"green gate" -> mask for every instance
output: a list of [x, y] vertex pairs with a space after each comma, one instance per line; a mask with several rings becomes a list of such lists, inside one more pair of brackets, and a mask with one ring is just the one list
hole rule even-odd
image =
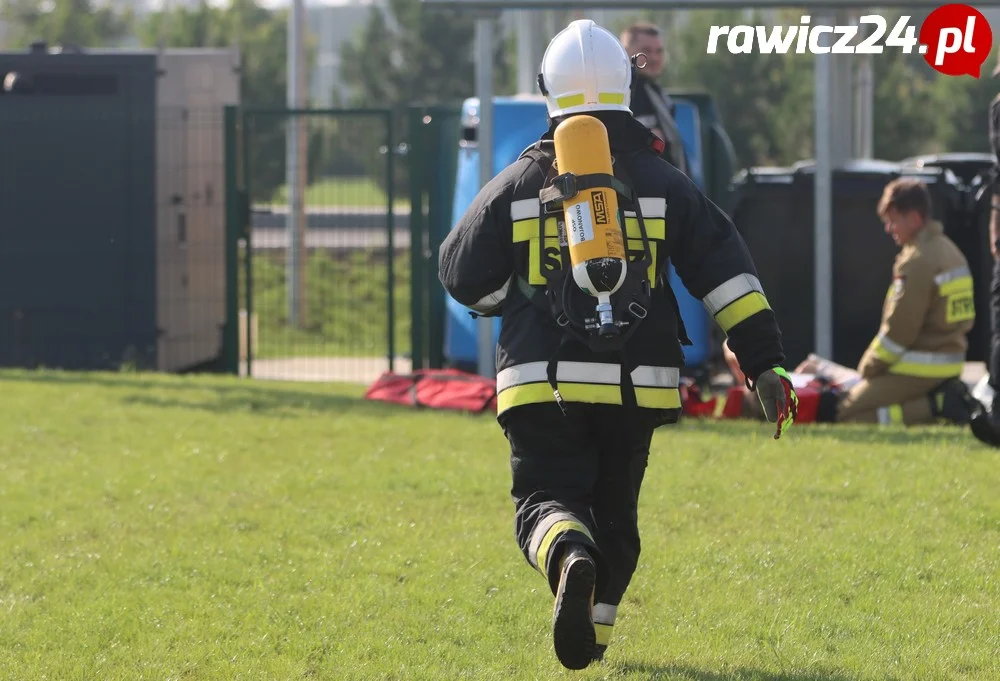
[[[228, 317], [226, 345], [228, 371], [248, 376], [277, 379], [369, 382], [385, 370], [394, 371], [398, 356], [409, 351], [409, 306], [408, 207], [397, 199], [398, 174], [392, 112], [386, 109], [255, 109], [231, 107], [227, 109]], [[297, 136], [300, 161], [295, 175], [288, 172], [285, 149], [290, 133]], [[301, 187], [298, 203], [289, 194], [288, 185]]]

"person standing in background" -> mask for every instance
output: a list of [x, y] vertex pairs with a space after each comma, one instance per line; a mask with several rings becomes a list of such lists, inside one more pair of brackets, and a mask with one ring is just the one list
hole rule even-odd
[[[989, 385], [993, 392], [992, 402], [989, 412], [988, 427], [981, 425], [975, 433], [978, 439], [993, 446], [1000, 446], [1000, 190], [1000, 120], [1000, 93], [991, 101], [988, 117], [988, 133], [990, 145], [994, 155], [994, 164], [992, 170], [992, 186], [988, 190], [991, 196], [991, 207], [989, 227], [990, 248], [994, 259], [991, 286], [990, 301], [991, 341], [987, 364], [989, 375]], [[1000, 74], [1000, 60], [992, 73], [994, 79]]]
[[666, 61], [665, 50], [660, 29], [651, 23], [639, 22], [630, 25], [620, 34], [620, 41], [631, 59], [640, 54], [645, 55], [638, 60], [642, 67], [634, 69], [633, 80], [633, 93], [630, 107], [635, 118], [665, 142], [664, 158], [684, 173], [688, 174], [688, 164], [682, 140], [674, 118], [675, 108], [672, 99], [657, 82], [664, 70]]

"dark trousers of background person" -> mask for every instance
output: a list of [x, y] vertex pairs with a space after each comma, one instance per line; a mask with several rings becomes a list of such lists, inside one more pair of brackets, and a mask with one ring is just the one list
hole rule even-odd
[[654, 425], [637, 414], [629, 420], [621, 406], [569, 403], [565, 416], [554, 402], [517, 407], [501, 416], [500, 423], [511, 446], [512, 496], [515, 507], [515, 535], [523, 555], [533, 566], [542, 537], [558, 523], [582, 522], [588, 532], [569, 531], [557, 537], [544, 551], [547, 565], [539, 566], [555, 595], [559, 578], [559, 556], [565, 543], [575, 541], [585, 544], [598, 566], [598, 579], [595, 596], [594, 621], [610, 630], [619, 604], [630, 583], [639, 559], [638, 498], [647, 465]]
[[1000, 261], [994, 260], [991, 287], [990, 306], [991, 332], [992, 332], [988, 367], [989, 373], [989, 383], [995, 394], [993, 405], [994, 416], [1000, 416]]

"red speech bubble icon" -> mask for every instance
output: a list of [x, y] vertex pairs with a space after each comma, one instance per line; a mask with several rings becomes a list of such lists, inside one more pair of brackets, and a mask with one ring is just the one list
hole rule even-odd
[[926, 62], [935, 70], [945, 75], [958, 76], [967, 74], [979, 79], [982, 64], [988, 57], [992, 47], [992, 30], [984, 15], [973, 7], [962, 4], [947, 4], [936, 9], [928, 15], [921, 26], [919, 36], [920, 50]]

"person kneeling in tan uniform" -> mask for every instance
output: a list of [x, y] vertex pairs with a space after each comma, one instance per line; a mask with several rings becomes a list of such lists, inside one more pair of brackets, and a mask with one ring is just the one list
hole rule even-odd
[[961, 378], [967, 350], [967, 335], [975, 321], [973, 282], [968, 263], [960, 249], [944, 233], [942, 224], [931, 217], [931, 197], [925, 184], [919, 180], [899, 178], [886, 185], [877, 210], [888, 234], [901, 247], [892, 269], [892, 282], [884, 300], [880, 329], [861, 359], [856, 372], [814, 355], [795, 368], [795, 373], [826, 377], [832, 386], [821, 399], [817, 421], [916, 425], [936, 422], [941, 419], [965, 424], [981, 416], [982, 408], [972, 397]]

